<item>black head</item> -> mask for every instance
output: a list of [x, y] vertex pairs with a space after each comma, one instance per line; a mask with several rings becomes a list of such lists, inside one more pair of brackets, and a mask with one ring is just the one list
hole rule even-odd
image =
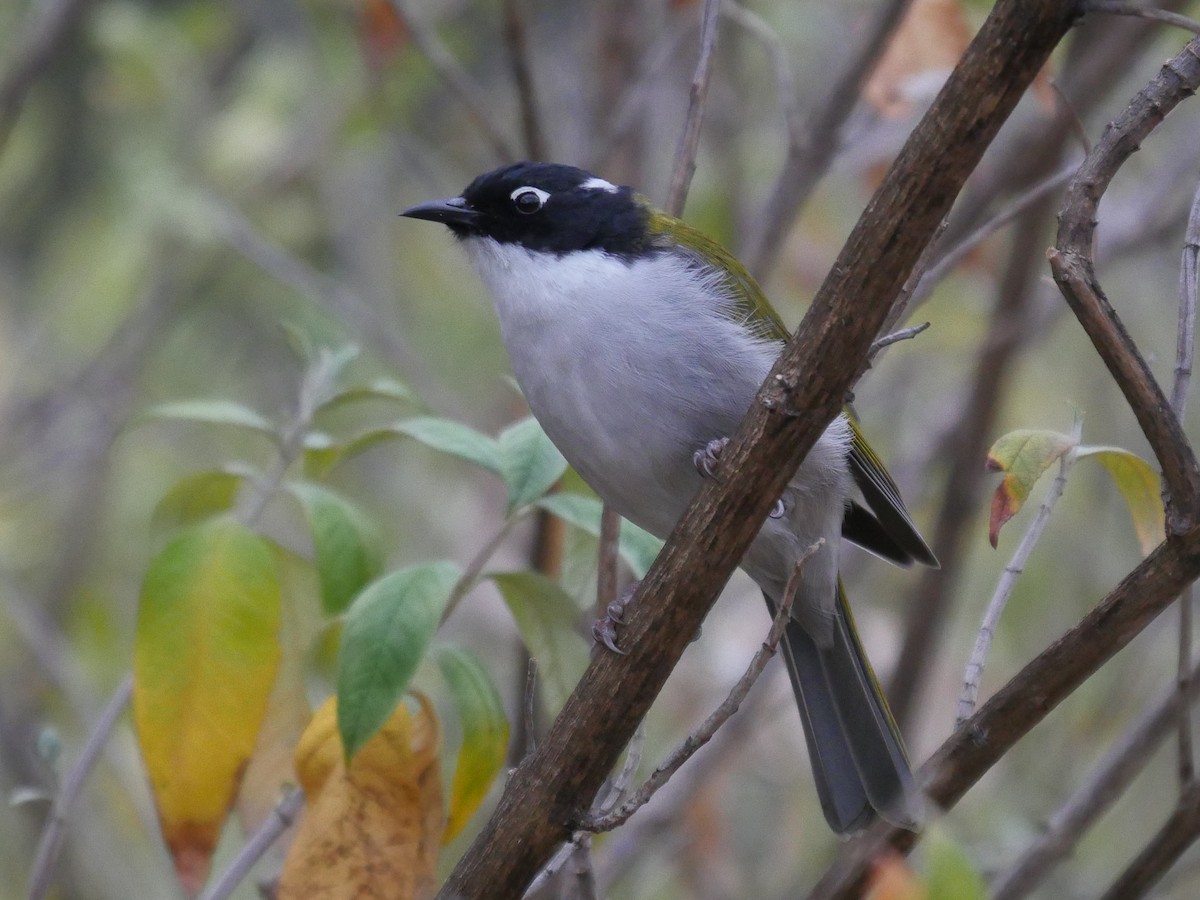
[[521, 162], [478, 176], [458, 197], [421, 204], [404, 211], [401, 215], [444, 223], [460, 237], [485, 236], [502, 243], [515, 243], [530, 249], [560, 254], [587, 249], [597, 249], [625, 257], [645, 252], [649, 246], [647, 227], [650, 212], [629, 187], [616, 187], [584, 170], [564, 165]]

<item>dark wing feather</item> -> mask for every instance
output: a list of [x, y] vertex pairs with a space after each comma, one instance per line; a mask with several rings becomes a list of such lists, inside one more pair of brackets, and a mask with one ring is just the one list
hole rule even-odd
[[[858, 427], [851, 418], [853, 437], [849, 458], [852, 475], [869, 509], [869, 514], [859, 506], [860, 514], [848, 512], [846, 521], [850, 524], [852, 533], [846, 533], [847, 538], [884, 557], [902, 563], [914, 561], [934, 567], [938, 566], [937, 559], [918, 531], [900, 496], [893, 480], [869, 446]], [[873, 516], [879, 529], [872, 528], [865, 522], [865, 518]], [[881, 541], [880, 533], [887, 538]]]

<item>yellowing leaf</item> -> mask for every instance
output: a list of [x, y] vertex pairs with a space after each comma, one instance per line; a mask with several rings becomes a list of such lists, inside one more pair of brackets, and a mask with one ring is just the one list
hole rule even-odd
[[984, 900], [988, 895], [985, 881], [960, 844], [953, 840], [944, 828], [932, 827], [927, 836], [925, 851], [927, 875], [927, 900]]
[[360, 897], [384, 897], [402, 900], [432, 896], [444, 822], [439, 762], [440, 728], [430, 702], [416, 694], [420, 709], [412, 716], [402, 702], [374, 736], [363, 745], [347, 768], [337, 726], [336, 701], [332, 698], [320, 708], [302, 738], [296, 756], [296, 768], [306, 795], [306, 811], [287, 855], [277, 894], [278, 900], [329, 900]]
[[207, 877], [212, 851], [259, 732], [279, 662], [280, 589], [276, 561], [270, 544], [231, 519], [219, 519], [184, 530], [150, 563], [142, 588], [134, 648], [134, 718], [164, 834], [183, 887], [193, 895]]
[[998, 439], [988, 452], [987, 463], [989, 470], [1006, 472], [1005, 476], [993, 495], [989, 527], [989, 538], [993, 548], [997, 545], [999, 529], [1019, 511], [1039, 477], [1057, 460], [1076, 445], [1075, 439], [1069, 435], [1051, 431], [1026, 429], [1011, 432]]
[[326, 624], [321, 614], [317, 575], [307, 560], [278, 549], [282, 593], [280, 637], [281, 657], [276, 678], [252, 756], [246, 767], [236, 800], [236, 810], [244, 833], [252, 833], [273, 812], [285, 787], [299, 783], [292, 764], [297, 744], [312, 716], [305, 685], [304, 667], [309, 651]]
[[1127, 505], [1142, 553], [1147, 556], [1165, 539], [1161, 481], [1159, 475], [1145, 460], [1123, 449], [1114, 447], [1083, 447], [1077, 452], [1080, 458], [1087, 456], [1096, 457], [1103, 464], [1124, 498]]
[[509, 726], [500, 697], [488, 673], [472, 653], [462, 648], [440, 648], [437, 652], [437, 661], [453, 696], [463, 734], [452, 781], [447, 823], [443, 842], [448, 843], [458, 834], [486, 797], [493, 781], [504, 764], [509, 736]]

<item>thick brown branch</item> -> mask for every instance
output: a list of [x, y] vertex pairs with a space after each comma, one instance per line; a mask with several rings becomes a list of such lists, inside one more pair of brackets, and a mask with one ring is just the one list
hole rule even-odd
[[909, 272], [993, 136], [1075, 18], [1074, 3], [1037, 0], [1000, 0], [872, 199], [805, 317], [723, 456], [723, 468], [734, 476], [706, 482], [641, 585], [621, 642], [626, 655], [601, 654], [592, 663], [542, 743], [513, 774], [493, 816], [443, 888], [441, 897], [514, 897], [571, 832], [766, 517], [775, 499], [827, 424], [839, 413], [846, 391], [862, 371], [870, 347]]
[[1056, 247], [1049, 254], [1052, 271], [1061, 291], [1125, 395], [1161, 467], [1168, 493], [1167, 526], [1169, 533], [1182, 533], [1200, 522], [1200, 467], [1169, 403], [1096, 279], [1091, 256], [1098, 203], [1118, 169], [1139, 147], [1141, 142], [1180, 101], [1193, 94], [1200, 83], [1200, 37], [1164, 66], [1158, 76], [1134, 98], [1122, 115], [1109, 125], [1068, 188], [1064, 202]]

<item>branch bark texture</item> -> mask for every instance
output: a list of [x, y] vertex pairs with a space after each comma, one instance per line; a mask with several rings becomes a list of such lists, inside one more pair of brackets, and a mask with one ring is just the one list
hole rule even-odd
[[733, 477], [706, 482], [642, 583], [622, 639], [627, 655], [599, 654], [537, 749], [512, 775], [494, 814], [444, 886], [441, 898], [516, 897], [558, 844], [567, 839], [759, 528], [775, 499], [825, 427], [838, 414], [847, 390], [859, 376], [893, 300], [928, 241], [997, 130], [1076, 17], [1075, 3], [1000, 0], [931, 108], [919, 124], [864, 213], [804, 319], [724, 453], [723, 469]]

